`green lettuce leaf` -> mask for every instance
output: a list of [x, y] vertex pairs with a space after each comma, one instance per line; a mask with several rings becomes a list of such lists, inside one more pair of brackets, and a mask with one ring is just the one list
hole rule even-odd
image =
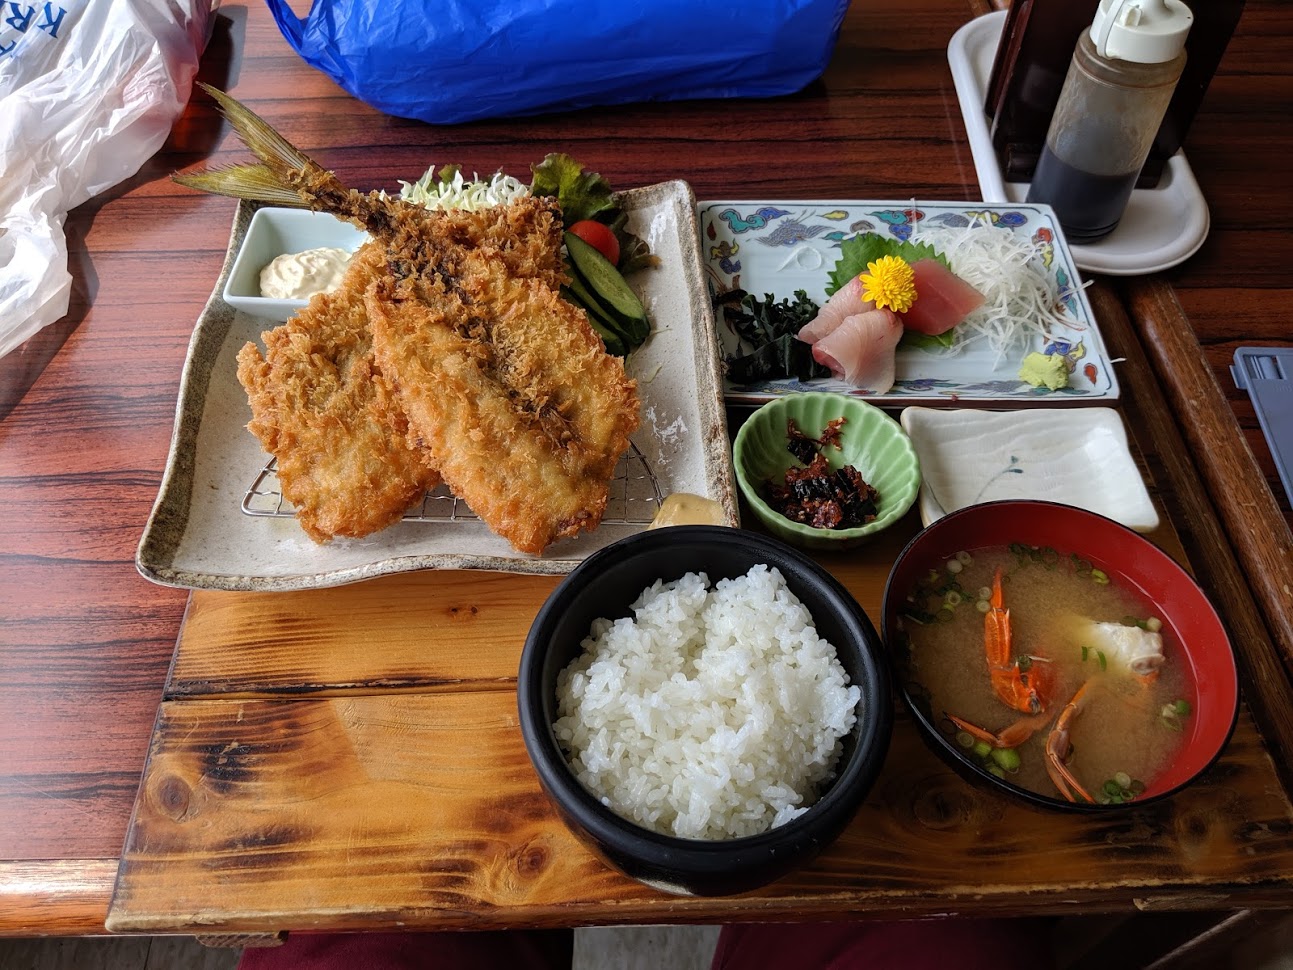
[[534, 177], [530, 188], [534, 195], [556, 197], [561, 208], [566, 226], [582, 220], [594, 218], [599, 213], [617, 208], [608, 182], [598, 174], [585, 172], [583, 165], [564, 153], [549, 153], [542, 162], [531, 166]]
[[829, 275], [830, 279], [826, 292], [828, 297], [844, 286], [853, 278], [866, 271], [868, 264], [888, 255], [896, 256], [909, 263], [924, 259], [935, 259], [951, 270], [950, 266], [945, 257], [928, 244], [900, 240], [873, 233], [867, 233], [850, 238], [842, 243], [840, 257]]

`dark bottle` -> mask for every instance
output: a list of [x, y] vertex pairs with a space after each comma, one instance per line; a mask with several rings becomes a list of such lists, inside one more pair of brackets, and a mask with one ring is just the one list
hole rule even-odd
[[1079, 37], [1027, 198], [1029, 202], [1051, 204], [1066, 235], [1077, 242], [1098, 239], [1116, 228], [1161, 124], [1186, 60], [1185, 39], [1194, 17], [1180, 0], [1100, 0], [1092, 26]]

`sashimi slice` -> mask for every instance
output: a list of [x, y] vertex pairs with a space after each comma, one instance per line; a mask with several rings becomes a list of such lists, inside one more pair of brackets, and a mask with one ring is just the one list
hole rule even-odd
[[875, 393], [885, 393], [892, 388], [895, 378], [895, 349], [903, 333], [902, 320], [888, 309], [874, 309], [848, 316], [831, 332], [812, 345], [813, 358], [854, 386]]
[[849, 316], [875, 309], [873, 301], [862, 299], [863, 286], [859, 277], [854, 276], [846, 285], [835, 292], [819, 310], [818, 314], [797, 332], [797, 339], [812, 345], [834, 330]]
[[901, 314], [905, 327], [929, 335], [940, 335], [958, 324], [971, 312], [985, 302], [985, 296], [936, 260], [924, 258], [911, 263], [917, 296], [912, 306]]

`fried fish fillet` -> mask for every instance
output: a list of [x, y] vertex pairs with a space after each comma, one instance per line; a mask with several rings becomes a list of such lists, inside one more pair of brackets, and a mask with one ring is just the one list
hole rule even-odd
[[[584, 312], [562, 299], [555, 288], [566, 281], [561, 254], [561, 216], [554, 199], [527, 198], [482, 212], [433, 212], [381, 193], [362, 193], [346, 187], [234, 99], [204, 85], [262, 164], [176, 177], [176, 181], [209, 191], [265, 201], [305, 203], [368, 229], [385, 265], [372, 264], [372, 278], [349, 277], [333, 301], [344, 309], [343, 342], [352, 371], [372, 384], [369, 398], [345, 380], [348, 393], [336, 395], [337, 408], [306, 415], [299, 423], [320, 432], [325, 418], [343, 432], [328, 441], [288, 442], [304, 452], [298, 475], [310, 496], [330, 479], [311, 471], [311, 450], [322, 451], [331, 469], [349, 473], [343, 441], [369, 440], [386, 448], [392, 435], [403, 434], [410, 453], [439, 474], [481, 519], [520, 550], [538, 554], [552, 541], [597, 527], [604, 513], [613, 469], [640, 420], [636, 384], [626, 376], [622, 361], [608, 354]], [[286, 411], [311, 399], [295, 390], [314, 383], [297, 374], [262, 373], [251, 356], [245, 364], [249, 394], [257, 387], [274, 419], [256, 420], [258, 436], [282, 444], [285, 429], [296, 429]], [[332, 325], [313, 313], [291, 335], [295, 351], [314, 359], [310, 333]], [[321, 310], [336, 316], [339, 307], [320, 303]], [[320, 533], [336, 526], [315, 521]], [[347, 419], [347, 407], [362, 412]]]
[[380, 279], [368, 293], [367, 306], [378, 364], [393, 379], [415, 443], [428, 450], [444, 481], [496, 532], [524, 552], [538, 554], [551, 542], [597, 527], [605, 510], [612, 473], [640, 420], [636, 383], [626, 376], [621, 360], [608, 354], [584, 314], [539, 280], [510, 277], [486, 252], [465, 253], [458, 274], [426, 273], [413, 277]]
[[265, 354], [253, 343], [247, 343], [238, 354], [238, 378], [246, 390], [253, 416], [248, 428], [275, 457], [281, 492], [295, 507], [298, 523], [311, 538], [322, 543], [336, 536], [361, 537], [393, 524], [438, 478], [422, 450], [409, 445], [406, 420], [390, 384], [375, 363], [363, 294], [385, 270], [386, 256], [381, 246], [369, 242], [357, 252], [337, 293], [319, 295], [286, 323], [264, 334]]

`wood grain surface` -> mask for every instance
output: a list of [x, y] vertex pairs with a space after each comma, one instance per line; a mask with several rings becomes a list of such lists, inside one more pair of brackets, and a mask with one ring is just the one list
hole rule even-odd
[[[189, 333], [222, 264], [234, 203], [179, 188], [167, 178], [172, 171], [247, 160], [205, 96], [195, 95], [163, 149], [126, 181], [71, 213], [66, 221], [74, 292], [69, 315], [0, 361], [0, 718], [7, 742], [0, 754], [0, 861], [0, 933], [91, 932], [102, 927], [116, 859], [122, 848], [187, 597], [141, 580], [133, 566], [134, 549], [160, 482]], [[231, 91], [350, 183], [392, 189], [432, 164], [453, 161], [485, 173], [501, 167], [520, 173], [550, 150], [570, 151], [622, 187], [684, 177], [700, 199], [745, 196], [977, 198], [977, 182], [945, 59], [948, 38], [981, 5], [964, 0], [916, 0], [899, 5], [853, 4], [826, 76], [798, 95], [777, 99], [655, 104], [441, 128], [384, 116], [354, 100], [291, 53], [262, 4], [224, 5], [199, 78]], [[1162, 276], [1179, 302], [1220, 395], [1219, 418], [1230, 412], [1287, 526], [1291, 515], [1246, 395], [1232, 389], [1227, 369], [1234, 348], [1248, 343], [1289, 344], [1293, 202], [1286, 188], [1293, 98], [1293, 11], [1278, 0], [1251, 0], [1185, 147], [1211, 207], [1212, 232], [1198, 255]], [[166, 704], [231, 702], [264, 690], [269, 669], [287, 670], [290, 654], [213, 669], [189, 668]], [[1208, 454], [1153, 457], [1159, 492], [1175, 515], [1208, 515], [1206, 501], [1182, 505], [1175, 493], [1203, 480], [1207, 499], [1218, 489], [1196, 467]], [[1232, 632], [1254, 617], [1266, 640], [1289, 616], [1269, 595], [1242, 607], [1242, 574], [1225, 606]], [[362, 684], [373, 675], [360, 656], [331, 652], [327, 669], [297, 661], [292, 675], [318, 674], [313, 684]], [[469, 681], [485, 696], [499, 691], [484, 656], [477, 667], [415, 675]], [[385, 667], [401, 690], [416, 662], [414, 647], [387, 642]], [[1205, 908], [1208, 889], [1176, 885], [1157, 898]], [[193, 599], [193, 623], [217, 622], [236, 607]], [[1173, 343], [1148, 341], [1154, 374], [1171, 374]], [[1008, 894], [983, 898], [981, 907], [1024, 912], [1034, 901]], [[1224, 881], [1216, 897], [1259, 899], [1263, 885]], [[525, 606], [492, 604], [488, 614], [516, 623]], [[1071, 885], [1075, 904], [1099, 910], [1098, 894]], [[1228, 535], [1186, 519], [1177, 523], [1226, 543]], [[1201, 572], [1210, 545], [1185, 548]], [[1251, 473], [1220, 462], [1221, 483]], [[1138, 333], [1152, 324], [1135, 312], [1128, 317]], [[465, 601], [455, 593], [425, 615]], [[1128, 293], [1115, 284], [1115, 299], [1128, 306]], [[1262, 731], [1276, 719], [1263, 707]], [[1287, 534], [1266, 523], [1277, 544]]]
[[908, 719], [901, 719], [879, 783], [843, 836], [805, 869], [763, 890], [737, 898], [714, 900], [673, 898], [618, 875], [579, 843], [550, 807], [529, 764], [519, 730], [513, 690], [471, 693], [408, 693], [282, 700], [224, 699], [164, 703], [107, 927], [132, 932], [352, 929], [395, 923], [411, 928], [495, 928], [508, 926], [841, 918], [851, 913], [1050, 912], [1189, 906], [1282, 905], [1288, 901], [1293, 854], [1289, 807], [1246, 715], [1224, 758], [1186, 794], [1122, 817], [1094, 819], [1039, 812], [967, 785], [929, 752]]
[[[1044, 912], [1282, 905], [1293, 885], [1293, 811], [1246, 710], [1225, 755], [1199, 783], [1167, 802], [1106, 821], [1039, 811], [967, 785], [927, 749], [909, 718], [901, 715], [881, 780], [844, 836], [808, 868], [760, 892], [729, 900], [677, 899], [618, 875], [581, 845], [550, 807], [528, 762], [517, 722], [514, 680], [526, 628], [552, 581], [503, 590], [465, 573], [427, 572], [338, 589], [267, 595], [197, 592], [183, 629], [127, 843], [107, 926], [121, 932], [274, 931], [286, 928], [354, 929], [377, 924], [440, 928], [761, 919], [841, 918], [851, 913]], [[879, 616], [888, 565], [920, 524], [914, 513], [876, 542], [847, 554], [821, 557], [873, 618]], [[1180, 556], [1175, 534], [1165, 523], [1151, 538]], [[480, 627], [507, 635], [481, 637]]]

